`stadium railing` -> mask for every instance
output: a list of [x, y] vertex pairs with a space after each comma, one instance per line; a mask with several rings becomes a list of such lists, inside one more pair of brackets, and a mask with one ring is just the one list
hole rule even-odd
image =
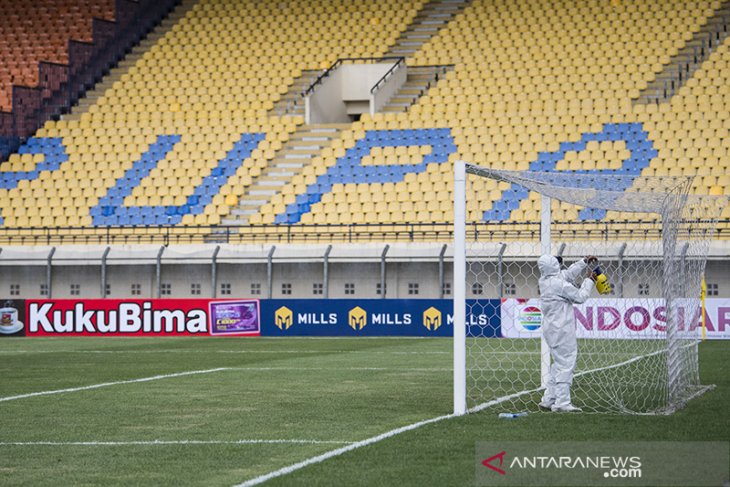
[[[397, 242], [447, 242], [453, 240], [453, 224], [449, 222], [433, 222], [429, 223], [378, 223], [269, 225], [271, 224], [238, 226], [214, 225], [175, 225], [71, 227], [54, 227], [0, 228], [0, 245], [51, 245], [98, 244], [135, 244], [158, 243], [164, 244], [219, 243], [354, 243], [390, 241]], [[556, 222], [553, 226], [554, 239], [585, 239], [605, 241], [659, 239], [661, 228], [659, 221], [637, 221], [626, 220], [599, 222]], [[540, 222], [469, 222], [467, 226], [467, 238], [493, 242], [539, 240]], [[730, 220], [721, 220], [710, 238], [714, 240], [730, 240]]]

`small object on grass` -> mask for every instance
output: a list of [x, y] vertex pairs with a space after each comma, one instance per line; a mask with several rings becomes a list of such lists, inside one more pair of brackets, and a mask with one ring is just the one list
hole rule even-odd
[[515, 419], [521, 417], [527, 416], [529, 412], [520, 412], [516, 413], [501, 413], [497, 416], [502, 419]]

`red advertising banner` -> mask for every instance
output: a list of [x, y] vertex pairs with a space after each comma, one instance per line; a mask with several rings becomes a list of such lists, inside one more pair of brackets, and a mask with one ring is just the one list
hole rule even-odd
[[230, 335], [258, 336], [260, 332], [259, 300], [164, 299], [90, 299], [84, 300], [60, 299], [56, 300], [25, 300], [25, 336], [161, 336]]

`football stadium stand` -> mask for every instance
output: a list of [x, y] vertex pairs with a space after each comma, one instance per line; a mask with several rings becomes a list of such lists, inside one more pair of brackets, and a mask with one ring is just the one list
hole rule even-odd
[[68, 53], [67, 44], [70, 39], [85, 42], [93, 42], [92, 29], [92, 18], [96, 17], [107, 20], [114, 20], [114, 4], [113, 0], [95, 1], [43, 1], [29, 2], [21, 12], [16, 2], [6, 0], [0, 3], [0, 58], [4, 61], [0, 67], [0, 110], [12, 111], [12, 85], [36, 86], [40, 83], [38, 65], [42, 61], [68, 65]]
[[[695, 175], [693, 190], [696, 194], [728, 194], [730, 108], [730, 49], [724, 37], [702, 51], [691, 76], [672, 78], [678, 54], [710, 27], [718, 25], [725, 5], [718, 0], [487, 1], [407, 0], [392, 2], [308, 0], [300, 2], [266, 2], [234, 0], [186, 0], [68, 115], [49, 121], [0, 167], [0, 202], [3, 230], [74, 226], [95, 235], [160, 233], [156, 226], [171, 226], [202, 241], [207, 234], [265, 235], [264, 227], [305, 226], [316, 235], [318, 225], [444, 225], [452, 220], [452, 163], [459, 159], [508, 170], [589, 171], [635, 175]], [[306, 124], [301, 92], [322, 82], [322, 73], [343, 58], [370, 59], [404, 55], [410, 77], [428, 71], [424, 84], [414, 91], [412, 79], [380, 112], [363, 114], [347, 123]], [[467, 198], [470, 221], [529, 222], [540, 203], [535, 195], [504, 183], [485, 181], [476, 185], [479, 197]], [[626, 220], [631, 214], [592, 211], [556, 204], [553, 217], [562, 221]], [[642, 95], [669, 78], [676, 93], [661, 99]], [[37, 82], [20, 61], [7, 76], [22, 74], [22, 82]], [[36, 63], [47, 53], [13, 54]], [[8, 107], [7, 92], [0, 91], [0, 106]], [[59, 40], [75, 35], [62, 31]]]
[[21, 141], [31, 135], [48, 119], [66, 112], [72, 103], [99, 80], [104, 72], [117, 61], [174, 6], [175, 0], [154, 1], [150, 0], [1, 0], [0, 5], [0, 158], [4, 159], [17, 148]]

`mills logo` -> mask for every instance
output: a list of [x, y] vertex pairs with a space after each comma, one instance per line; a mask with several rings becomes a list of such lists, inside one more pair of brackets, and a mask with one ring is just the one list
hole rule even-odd
[[282, 306], [275, 311], [275, 324], [279, 329], [283, 330], [287, 330], [292, 326], [293, 322], [293, 313], [290, 309], [285, 306]]
[[533, 332], [540, 329], [542, 320], [542, 314], [540, 308], [533, 306], [526, 306], [519, 311], [518, 318], [518, 322], [525, 330]]
[[423, 326], [431, 331], [435, 331], [441, 326], [442, 322], [442, 314], [439, 310], [432, 306], [425, 310], [423, 314]]
[[348, 322], [349, 326], [355, 330], [362, 330], [366, 326], [367, 322], [367, 312], [363, 309], [358, 306], [349, 311], [348, 316]]

